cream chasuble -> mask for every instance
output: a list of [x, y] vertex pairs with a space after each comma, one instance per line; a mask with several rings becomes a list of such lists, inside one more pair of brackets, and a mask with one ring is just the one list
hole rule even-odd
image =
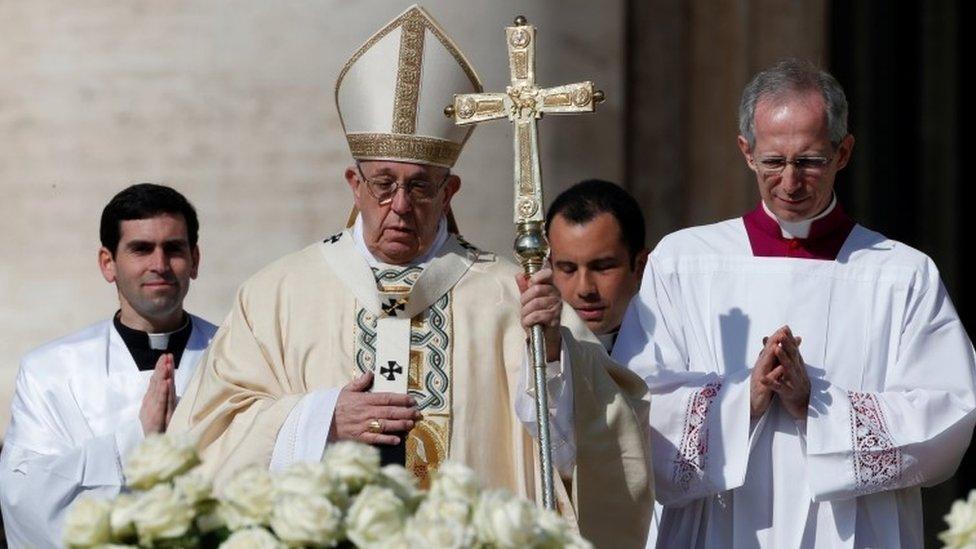
[[[424, 268], [379, 266], [373, 271], [354, 246], [348, 230], [281, 259], [259, 272], [240, 288], [232, 312], [216, 336], [204, 363], [177, 409], [170, 429], [198, 434], [205, 468], [214, 476], [217, 489], [243, 466], [268, 464], [281, 427], [297, 403], [309, 393], [342, 386], [369, 369], [386, 390], [407, 391], [416, 398], [425, 417], [407, 437], [407, 467], [422, 479], [447, 458], [472, 467], [488, 487], [501, 488], [534, 500], [539, 492], [535, 442], [515, 412], [525, 352], [525, 333], [520, 324], [518, 291], [514, 279], [518, 267], [477, 250], [453, 234]], [[557, 481], [557, 496], [562, 514], [578, 522], [581, 533], [599, 546], [643, 547], [653, 495], [648, 466], [646, 386], [640, 378], [612, 363], [601, 346], [572, 312], [564, 312], [564, 345], [572, 370], [573, 426], [578, 444], [570, 489]]]

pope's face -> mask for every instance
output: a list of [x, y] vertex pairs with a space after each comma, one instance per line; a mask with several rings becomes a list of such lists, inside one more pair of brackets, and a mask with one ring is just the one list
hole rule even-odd
[[[824, 101], [820, 93], [815, 91], [791, 95], [784, 98], [762, 98], [756, 106], [754, 118], [755, 143], [751, 150], [744, 136], [739, 136], [738, 144], [750, 168], [756, 173], [760, 194], [767, 207], [780, 219], [793, 222], [812, 218], [825, 209], [831, 201], [836, 173], [849, 162], [854, 140], [849, 134], [836, 148], [830, 142]], [[780, 162], [782, 170], [777, 172], [763, 167]], [[804, 168], [788, 162], [782, 167], [783, 161], [792, 162], [807, 162]]]
[[[346, 170], [345, 177], [353, 192], [355, 203], [363, 218], [363, 235], [367, 247], [377, 260], [396, 265], [406, 264], [424, 255], [430, 248], [437, 234], [438, 223], [448, 210], [451, 199], [460, 187], [460, 179], [445, 168], [412, 163], [385, 161], [366, 161], [360, 163], [358, 170], [354, 165]], [[365, 180], [398, 185], [391, 198], [384, 200], [376, 198], [375, 185], [372, 191]], [[429, 197], [411, 196], [404, 187], [420, 182], [432, 183], [437, 190]]]
[[647, 258], [647, 250], [640, 251], [632, 269], [629, 251], [622, 240], [620, 225], [612, 214], [603, 212], [584, 224], [575, 224], [558, 213], [553, 219], [549, 227], [550, 256], [553, 267], [554, 282], [564, 300], [573, 308], [594, 334], [604, 334], [619, 328], [630, 300], [638, 290]]
[[186, 223], [181, 214], [162, 214], [151, 218], [120, 221], [120, 241], [114, 253], [103, 247], [99, 253], [99, 264], [105, 279], [116, 284], [119, 295], [123, 322], [131, 327], [149, 331], [170, 329], [171, 325], [182, 321], [182, 302], [188, 291], [191, 279], [196, 279], [199, 262], [199, 249], [189, 245]]

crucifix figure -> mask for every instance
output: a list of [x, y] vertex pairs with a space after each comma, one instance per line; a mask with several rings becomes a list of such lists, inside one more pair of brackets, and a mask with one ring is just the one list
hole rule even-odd
[[[512, 26], [505, 28], [511, 81], [505, 92], [463, 94], [455, 95], [453, 104], [445, 107], [445, 114], [461, 126], [505, 118], [514, 124], [514, 220], [516, 227], [515, 254], [526, 273], [530, 275], [540, 270], [549, 250], [543, 229], [544, 218], [541, 171], [538, 150], [537, 122], [545, 113], [570, 114], [594, 112], [596, 105], [604, 100], [604, 94], [589, 81], [540, 89], [535, 82], [535, 27], [528, 24], [525, 17], [519, 15]], [[532, 365], [534, 370], [537, 420], [539, 428], [539, 448], [542, 473], [544, 505], [554, 510], [553, 479], [547, 396], [545, 388], [545, 345], [542, 326], [532, 327], [530, 341]]]

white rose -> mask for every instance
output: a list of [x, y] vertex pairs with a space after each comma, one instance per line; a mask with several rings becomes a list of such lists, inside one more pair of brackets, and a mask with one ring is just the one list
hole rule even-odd
[[174, 488], [183, 501], [188, 505], [196, 509], [201, 504], [213, 498], [212, 493], [212, 482], [198, 471], [191, 471], [174, 479]]
[[376, 486], [366, 486], [355, 499], [349, 509], [346, 519], [346, 529], [348, 538], [361, 548], [373, 547], [379, 543], [394, 537], [402, 531], [406, 518], [407, 511], [402, 501], [389, 489]]
[[380, 471], [380, 455], [377, 449], [367, 445], [350, 441], [343, 441], [328, 445], [322, 461], [328, 471], [346, 486], [350, 494], [354, 494], [375, 480]]
[[415, 509], [423, 497], [423, 493], [419, 490], [417, 478], [404, 467], [397, 464], [391, 464], [385, 466], [381, 469], [378, 481], [379, 485], [390, 489], [406, 504], [407, 508], [411, 510]]
[[429, 521], [442, 520], [449, 520], [463, 524], [469, 524], [471, 517], [471, 505], [468, 501], [456, 498], [446, 498], [442, 497], [428, 496], [420, 505], [416, 512], [415, 517], [421, 520]]
[[343, 509], [348, 506], [349, 497], [345, 484], [332, 474], [323, 463], [315, 462], [300, 462], [290, 466], [282, 472], [273, 477], [276, 495], [294, 494], [296, 495], [323, 496], [327, 498], [334, 504]]
[[110, 515], [110, 523], [113, 538], [117, 540], [126, 540], [135, 537], [136, 533], [134, 521], [135, 514], [138, 512], [138, 498], [132, 494], [127, 493], [118, 495], [112, 503]]
[[500, 489], [483, 492], [474, 511], [473, 522], [479, 541], [500, 548], [517, 548], [534, 545], [538, 540], [538, 528], [536, 524], [535, 507], [526, 501], [515, 498]]
[[252, 527], [233, 532], [219, 547], [219, 549], [285, 549], [286, 546], [265, 529], [256, 527]]
[[178, 538], [186, 534], [191, 527], [195, 513], [192, 507], [187, 506], [173, 488], [167, 484], [160, 484], [139, 496], [135, 505], [139, 506], [133, 518], [141, 545], [150, 545], [155, 541]]
[[342, 538], [342, 511], [322, 495], [286, 494], [276, 500], [270, 523], [273, 530], [279, 539], [292, 546], [335, 547]]
[[373, 543], [368, 546], [369, 549], [417, 549], [411, 545], [405, 535], [405, 531], [401, 530], [390, 537]]
[[434, 480], [430, 490], [430, 497], [442, 497], [448, 499], [460, 499], [471, 502], [475, 502], [481, 489], [480, 481], [471, 469], [459, 463], [453, 462], [446, 462], [434, 473]]
[[252, 526], [268, 526], [273, 504], [273, 485], [270, 475], [265, 469], [258, 467], [250, 467], [239, 472], [225, 487], [218, 503], [217, 513], [231, 531]]
[[196, 517], [195, 522], [198, 531], [202, 534], [206, 534], [218, 529], [225, 527], [226, 523], [216, 510], [215, 508], [213, 511], [207, 512]]
[[592, 545], [576, 533], [563, 518], [551, 510], [542, 509], [537, 511], [537, 526], [539, 530], [541, 539], [538, 541], [536, 549], [592, 549]]
[[405, 531], [406, 539], [412, 547], [436, 547], [442, 549], [460, 549], [473, 546], [475, 537], [473, 530], [469, 525], [450, 519], [433, 520], [419, 519], [415, 517], [407, 521]]
[[109, 542], [111, 534], [110, 523], [110, 517], [111, 507], [109, 502], [91, 498], [81, 498], [70, 507], [64, 522], [62, 539], [66, 546], [73, 547], [86, 547]]
[[166, 435], [150, 435], [132, 452], [127, 461], [124, 472], [128, 486], [138, 489], [146, 490], [162, 482], [166, 482], [196, 466], [200, 462], [195, 448], [195, 444], [192, 438]]
[[976, 547], [976, 490], [972, 490], [966, 501], [960, 500], [954, 502], [949, 513], [944, 518], [949, 527], [946, 531], [940, 532], [939, 537], [948, 549], [959, 549]]

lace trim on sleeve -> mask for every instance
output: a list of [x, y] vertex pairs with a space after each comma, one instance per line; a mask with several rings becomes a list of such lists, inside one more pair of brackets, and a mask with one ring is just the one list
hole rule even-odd
[[876, 396], [872, 393], [856, 392], [851, 391], [847, 393], [851, 403], [850, 416], [852, 439], [854, 474], [856, 486], [882, 486], [891, 483], [900, 477], [902, 466], [901, 452], [893, 443], [885, 416]]
[[721, 382], [713, 382], [706, 385], [691, 395], [685, 415], [685, 425], [680, 444], [678, 448], [673, 471], [673, 482], [683, 490], [687, 491], [692, 481], [699, 480], [704, 476], [704, 471], [708, 449], [708, 443], [707, 416], [712, 403], [722, 386]]

